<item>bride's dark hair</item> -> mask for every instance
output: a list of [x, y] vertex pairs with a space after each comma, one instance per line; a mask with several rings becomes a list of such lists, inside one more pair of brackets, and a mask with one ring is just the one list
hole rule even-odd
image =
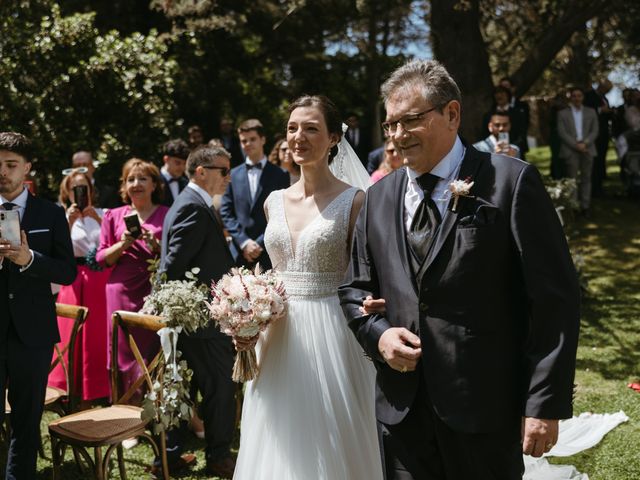
[[[342, 118], [336, 106], [328, 97], [321, 95], [303, 95], [292, 102], [287, 110], [290, 115], [295, 109], [303, 107], [314, 107], [319, 109], [322, 113], [329, 133], [338, 135], [338, 142], [342, 137]], [[337, 144], [331, 148], [329, 155], [329, 165], [331, 163], [338, 152]]]

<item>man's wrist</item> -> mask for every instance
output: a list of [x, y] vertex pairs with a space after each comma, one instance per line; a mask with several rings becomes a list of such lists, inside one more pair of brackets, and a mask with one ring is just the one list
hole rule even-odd
[[20, 266], [20, 272], [24, 272], [26, 270], [32, 265], [34, 258], [34, 254], [33, 250], [29, 249], [30, 258], [28, 262], [23, 266]]

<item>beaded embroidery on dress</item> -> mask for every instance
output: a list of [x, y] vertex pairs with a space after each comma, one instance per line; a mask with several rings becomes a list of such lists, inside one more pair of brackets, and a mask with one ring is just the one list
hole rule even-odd
[[383, 479], [375, 418], [374, 396], [375, 370], [348, 327], [337, 297], [337, 288], [343, 280], [349, 259], [349, 219], [353, 200], [358, 189], [350, 188], [341, 193], [305, 227], [293, 245], [285, 214], [283, 191], [272, 192], [266, 203], [270, 219], [265, 234], [265, 244], [273, 265], [285, 284], [289, 298], [288, 316], [270, 326], [258, 342], [257, 349], [260, 372], [257, 378], [246, 386], [240, 448], [234, 480], [272, 480], [327, 479], [374, 480]]

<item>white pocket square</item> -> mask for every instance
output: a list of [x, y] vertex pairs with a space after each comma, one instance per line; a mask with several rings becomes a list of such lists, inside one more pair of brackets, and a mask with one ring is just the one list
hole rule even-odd
[[48, 232], [51, 230], [49, 229], [38, 229], [34, 230], [30, 230], [28, 233], [28, 234], [43, 233]]

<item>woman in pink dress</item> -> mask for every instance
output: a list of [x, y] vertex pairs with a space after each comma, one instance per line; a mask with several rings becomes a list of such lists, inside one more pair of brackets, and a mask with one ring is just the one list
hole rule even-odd
[[[99, 267], [95, 261], [95, 255], [99, 242], [103, 210], [93, 207], [94, 188], [84, 169], [80, 168], [71, 171], [62, 181], [60, 187], [59, 201], [66, 209], [77, 266], [78, 274], [73, 284], [61, 287], [57, 301], [61, 303], [88, 307], [89, 314], [77, 339], [74, 360], [74, 371], [69, 373], [74, 378], [74, 395], [84, 401], [90, 401], [109, 396], [110, 389], [107, 362], [107, 331], [105, 286], [110, 272]], [[49, 385], [67, 390], [66, 377], [62, 366], [58, 365], [49, 375]], [[58, 324], [62, 344], [66, 345], [69, 341], [74, 323], [72, 319], [58, 317]], [[85, 186], [88, 193], [86, 205], [74, 197], [74, 187]]]
[[[154, 165], [141, 159], [133, 158], [126, 162], [123, 168], [120, 191], [122, 199], [127, 205], [106, 212], [103, 218], [99, 248], [96, 257], [100, 264], [107, 267], [113, 267], [106, 285], [107, 320], [110, 346], [112, 329], [111, 316], [114, 311], [121, 310], [136, 312], [140, 310], [151, 289], [148, 260], [156, 258], [160, 252], [160, 242], [162, 226], [168, 207], [161, 205], [163, 194], [163, 185], [158, 168]], [[139, 376], [140, 372], [133, 354], [123, 335], [119, 335], [117, 363], [121, 372], [121, 386], [122, 392], [126, 391]], [[131, 332], [143, 357], [149, 361], [159, 350], [159, 338], [156, 333], [140, 329], [132, 329]], [[126, 227], [124, 217], [132, 214], [136, 215], [141, 227], [141, 235], [136, 238]]]

